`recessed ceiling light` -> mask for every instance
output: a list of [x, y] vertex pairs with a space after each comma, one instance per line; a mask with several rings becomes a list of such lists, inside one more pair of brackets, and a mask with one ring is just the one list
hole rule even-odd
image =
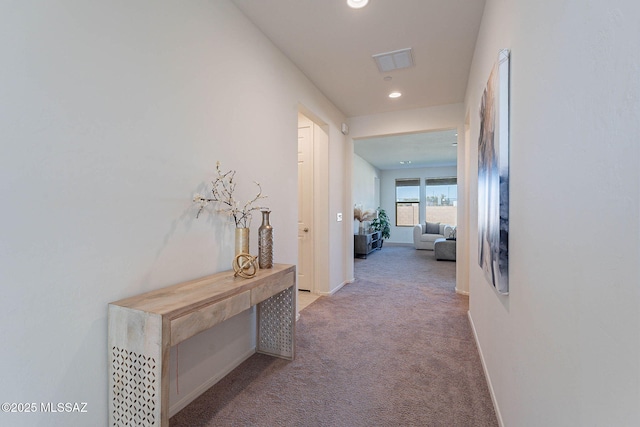
[[402, 96], [403, 95], [399, 92], [395, 91], [393, 92], [392, 92], [388, 95], [390, 99], [391, 98], [398, 98]]
[[411, 164], [411, 161], [409, 160], [405, 161], [401, 161], [399, 162], [402, 166], [403, 165]]
[[347, 2], [348, 6], [352, 8], [357, 9], [365, 7], [368, 3], [369, 0], [347, 0]]

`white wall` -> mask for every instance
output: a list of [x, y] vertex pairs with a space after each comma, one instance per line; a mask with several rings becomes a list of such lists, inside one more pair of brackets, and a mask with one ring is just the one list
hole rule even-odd
[[511, 48], [510, 263], [510, 296], [499, 296], [485, 280], [477, 262], [477, 223], [471, 231], [470, 313], [504, 426], [625, 426], [640, 425], [640, 226], [640, 146], [637, 140], [640, 133], [640, 52], [638, 48], [640, 8], [636, 0], [573, 2], [510, 0], [488, 0], [469, 80], [466, 105], [469, 112], [471, 131], [470, 157], [471, 212], [477, 214], [477, 162], [478, 112], [480, 97], [499, 48]]
[[[300, 104], [329, 124], [328, 159], [338, 165], [323, 185], [330, 188], [327, 211], [346, 211], [343, 184], [351, 179], [344, 171], [345, 141], [339, 129], [344, 116], [227, 0], [199, 1], [76, 2], [59, 0], [48, 2], [4, 2], [0, 8], [2, 66], [0, 70], [1, 197], [0, 266], [4, 305], [0, 317], [3, 326], [1, 402], [88, 402], [88, 414], [0, 414], [0, 424], [63, 426], [106, 425], [107, 413], [107, 302], [230, 268], [233, 251], [233, 228], [218, 214], [206, 213], [196, 220], [192, 194], [207, 191], [217, 159], [226, 168], [237, 170], [239, 199], [253, 195], [253, 179], [263, 184], [275, 231], [275, 262], [297, 262], [297, 157], [297, 115]], [[223, 326], [179, 345], [179, 381], [172, 377], [172, 402], [189, 397], [219, 369], [227, 369], [253, 349], [252, 313], [244, 313]], [[346, 251], [344, 227], [329, 227], [328, 241], [340, 242], [331, 246], [329, 289], [344, 283]], [[253, 219], [251, 249], [257, 251], [256, 232], [260, 219]]]
[[[425, 178], [444, 177], [455, 177], [457, 172], [456, 166], [451, 166], [447, 167], [417, 168], [386, 170], [382, 171], [381, 187], [381, 205], [387, 212], [391, 225], [391, 235], [388, 241], [392, 243], [404, 243], [413, 244], [413, 227], [397, 227], [395, 206], [396, 200], [396, 180], [404, 178], [418, 178], [421, 184], [420, 189], [420, 199], [425, 200], [424, 188]], [[424, 203], [419, 210], [419, 222], [426, 222], [425, 208]]]
[[[352, 189], [354, 205], [359, 205], [365, 210], [375, 211], [380, 204], [380, 180], [381, 172], [368, 162], [358, 155], [354, 154], [353, 159]], [[350, 220], [353, 220], [353, 232], [358, 233], [359, 222], [352, 217]]]

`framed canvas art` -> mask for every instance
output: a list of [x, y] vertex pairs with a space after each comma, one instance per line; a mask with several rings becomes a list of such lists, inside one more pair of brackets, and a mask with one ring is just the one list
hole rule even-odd
[[480, 111], [480, 128], [478, 146], [478, 249], [479, 264], [487, 280], [500, 294], [509, 294], [508, 267], [509, 205], [509, 70], [510, 50], [504, 49], [499, 52], [498, 61], [494, 64], [481, 100]]

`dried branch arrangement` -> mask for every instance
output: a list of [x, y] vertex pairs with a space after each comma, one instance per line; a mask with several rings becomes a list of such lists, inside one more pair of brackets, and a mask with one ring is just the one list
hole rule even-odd
[[359, 207], [354, 207], [354, 219], [358, 220], [360, 222], [368, 221], [372, 221], [375, 217], [375, 211], [365, 210]]
[[232, 197], [236, 186], [235, 176], [236, 170], [230, 170], [223, 173], [220, 167], [220, 162], [216, 162], [216, 167], [217, 177], [212, 183], [212, 197], [208, 198], [196, 193], [193, 198], [194, 202], [199, 203], [200, 206], [196, 217], [198, 217], [206, 205], [211, 202], [216, 202], [218, 205], [216, 212], [223, 213], [233, 218], [237, 228], [245, 228], [250, 226], [252, 212], [261, 208], [254, 205], [258, 200], [268, 197], [262, 194], [262, 190], [260, 184], [254, 181], [258, 188], [258, 192], [256, 196], [242, 205]]

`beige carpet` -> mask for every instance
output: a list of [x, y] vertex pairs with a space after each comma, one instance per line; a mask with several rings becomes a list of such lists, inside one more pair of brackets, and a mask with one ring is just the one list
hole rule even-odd
[[468, 298], [455, 293], [455, 262], [435, 261], [432, 251], [417, 251], [409, 246], [396, 246], [385, 244], [382, 250], [373, 253], [366, 259], [355, 261], [355, 282], [346, 286], [333, 296], [320, 298], [304, 310], [297, 325], [297, 356], [293, 362], [256, 354], [171, 419], [171, 426], [409, 426], [497, 426], [497, 422], [467, 316]]

